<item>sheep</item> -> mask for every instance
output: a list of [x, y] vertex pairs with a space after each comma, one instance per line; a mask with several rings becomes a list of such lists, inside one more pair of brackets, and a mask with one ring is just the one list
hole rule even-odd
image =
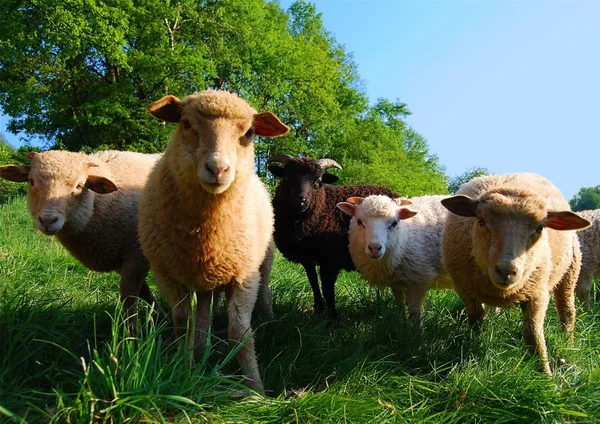
[[40, 153], [29, 153], [28, 158], [31, 162], [29, 166], [10, 165], [0, 166], [0, 176], [8, 180], [28, 183], [28, 207], [38, 230], [47, 235], [55, 235], [59, 241], [79, 261], [90, 270], [103, 272], [116, 271], [120, 273], [120, 295], [125, 307], [125, 315], [130, 325], [134, 326], [137, 296], [151, 304], [154, 299], [145, 279], [149, 269], [149, 265], [142, 252], [137, 235], [137, 209], [141, 190], [151, 169], [160, 156], [130, 152], [106, 151], [89, 154], [53, 150]]
[[268, 192], [254, 171], [254, 136], [282, 136], [290, 130], [271, 112], [258, 113], [245, 101], [234, 94], [223, 91], [207, 90], [189, 95], [182, 100], [174, 96], [167, 96], [150, 104], [146, 109], [158, 119], [178, 124], [164, 154], [155, 167], [143, 192], [140, 205], [139, 230], [141, 245], [149, 261], [158, 287], [172, 308], [172, 317], [177, 334], [182, 337], [187, 331], [191, 310], [190, 291], [197, 293], [196, 331], [189, 330], [189, 347], [205, 345], [209, 325], [209, 309], [212, 296], [224, 292], [228, 301], [228, 336], [233, 344], [245, 342], [237, 352], [237, 358], [249, 387], [264, 394], [256, 358], [250, 320], [259, 289], [260, 267], [271, 268], [265, 259], [273, 231], [273, 215]]
[[348, 232], [350, 217], [337, 208], [336, 204], [352, 196], [367, 196], [377, 194], [393, 196], [393, 192], [386, 187], [369, 185], [335, 186], [326, 186], [337, 181], [338, 177], [327, 172], [330, 167], [342, 169], [338, 163], [331, 159], [294, 158], [288, 155], [276, 155], [268, 160], [268, 168], [272, 175], [281, 179], [276, 190], [273, 200], [275, 219], [275, 243], [285, 258], [304, 267], [313, 292], [315, 312], [321, 312], [325, 309], [318, 283], [316, 267], [318, 264], [322, 290], [327, 306], [327, 318], [331, 321], [338, 321], [338, 316], [335, 306], [334, 286], [340, 270], [355, 270], [348, 248]]
[[595, 210], [584, 210], [578, 214], [592, 222], [592, 226], [585, 230], [577, 233], [579, 240], [582, 254], [581, 269], [576, 287], [576, 292], [578, 297], [584, 304], [584, 309], [588, 311], [591, 310], [590, 294], [589, 293], [594, 277], [600, 277], [600, 209]]
[[504, 308], [520, 303], [523, 316], [523, 337], [530, 353], [540, 355], [544, 372], [551, 373], [543, 329], [544, 320], [550, 297], [548, 292], [553, 292], [559, 317], [564, 331], [571, 335], [575, 325], [574, 289], [581, 263], [581, 254], [576, 234], [570, 230], [586, 229], [591, 223], [570, 210], [569, 204], [554, 185], [539, 175], [527, 173], [502, 176], [494, 175], [478, 177], [463, 185], [455, 196], [442, 200], [442, 204], [452, 213], [447, 219], [442, 235], [443, 259], [456, 291], [464, 302], [469, 324], [474, 327], [485, 317], [482, 303]]
[[448, 196], [425, 196], [408, 199], [395, 199], [382, 195], [374, 195], [366, 198], [353, 197], [337, 204], [340, 209], [352, 217], [349, 232], [349, 248], [354, 264], [361, 275], [370, 285], [381, 288], [390, 287], [404, 315], [404, 303], [406, 294], [409, 315], [415, 325], [420, 326], [424, 300], [428, 290], [433, 286], [440, 288], [452, 288], [451, 282], [445, 271], [441, 257], [441, 233], [448, 213], [440, 201]]

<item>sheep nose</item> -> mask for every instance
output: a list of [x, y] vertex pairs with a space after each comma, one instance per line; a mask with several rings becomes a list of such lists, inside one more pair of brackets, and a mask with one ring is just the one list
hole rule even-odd
[[206, 171], [207, 169], [208, 174], [215, 178], [217, 180], [220, 178], [229, 171], [230, 167], [229, 164], [226, 163], [221, 166], [220, 166], [216, 163], [210, 162], [205, 165]]
[[43, 215], [45, 216], [40, 215], [38, 218], [40, 224], [46, 228], [55, 223], [58, 221], [58, 216], [48, 215]]
[[380, 244], [374, 243], [370, 243], [368, 246], [369, 251], [370, 251], [373, 253], [377, 253], [381, 252], [382, 248], [382, 245]]
[[518, 270], [517, 267], [510, 263], [505, 263], [507, 264], [500, 264], [495, 266], [495, 272], [505, 281], [509, 280], [512, 277], [516, 276]]

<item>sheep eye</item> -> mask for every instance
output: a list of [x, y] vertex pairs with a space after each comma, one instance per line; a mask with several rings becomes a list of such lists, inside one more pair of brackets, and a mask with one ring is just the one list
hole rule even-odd
[[394, 221], [389, 227], [389, 229], [393, 229], [394, 228], [398, 225], [398, 221]]
[[356, 221], [359, 226], [363, 226], [363, 223], [361, 219], [357, 219]]
[[251, 128], [244, 134], [245, 138], [250, 139], [254, 134], [254, 130]]
[[480, 218], [479, 220], [478, 218], [478, 223], [480, 227], [485, 227], [485, 222], [484, 220]]
[[76, 188], [79, 190], [81, 190], [83, 188], [83, 184], [82, 183], [78, 183], [80, 184], [77, 184]]
[[29, 184], [30, 186], [34, 186], [34, 180], [33, 179], [29, 179]]
[[315, 189], [316, 188], [320, 188], [321, 186], [321, 180], [316, 180], [313, 185]]
[[544, 226], [542, 225], [540, 225], [536, 228], [535, 233], [536, 234], [541, 234], [543, 232]]
[[189, 121], [189, 120], [185, 119], [187, 120], [183, 120], [183, 125], [184, 129], [190, 129], [191, 125]]

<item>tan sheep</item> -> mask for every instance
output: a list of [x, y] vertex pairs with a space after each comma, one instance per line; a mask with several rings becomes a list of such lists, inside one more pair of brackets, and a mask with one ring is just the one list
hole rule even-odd
[[574, 290], [580, 267], [581, 257], [577, 235], [572, 230], [587, 228], [591, 223], [570, 210], [569, 205], [556, 187], [543, 177], [533, 174], [513, 174], [504, 176], [484, 176], [476, 178], [463, 185], [455, 195], [441, 202], [450, 212], [443, 233], [443, 257], [448, 272], [453, 280], [455, 289], [465, 304], [469, 324], [474, 325], [484, 318], [483, 304], [506, 308], [520, 303], [523, 314], [523, 334], [525, 343], [532, 354], [540, 354], [545, 372], [551, 372], [543, 330], [544, 319], [550, 298], [550, 292], [554, 293], [557, 310], [563, 329], [569, 333], [573, 331], [575, 323]]
[[584, 304], [584, 310], [591, 310], [590, 291], [594, 276], [600, 277], [600, 209], [590, 210], [581, 211], [580, 215], [592, 222], [592, 226], [585, 230], [577, 233], [581, 247], [582, 257], [581, 269], [576, 288], [577, 295]]
[[0, 176], [11, 181], [29, 182], [28, 195], [28, 207], [38, 229], [46, 235], [53, 235], [86, 267], [95, 271], [118, 271], [120, 275], [120, 298], [125, 302], [126, 316], [135, 314], [136, 298], [140, 297], [152, 304], [154, 300], [145, 279], [150, 267], [142, 252], [137, 235], [137, 209], [142, 188], [151, 169], [160, 156], [129, 152], [105, 151], [89, 155], [64, 151], [47, 151], [42, 153], [31, 153], [28, 157], [31, 161], [30, 166], [7, 165], [0, 167]]
[[254, 349], [250, 319], [257, 297], [260, 276], [259, 269], [267, 251], [273, 232], [273, 214], [268, 192], [254, 171], [254, 136], [278, 136], [286, 134], [289, 129], [271, 112], [258, 113], [239, 97], [228, 92], [207, 90], [187, 96], [183, 101], [173, 96], [168, 96], [149, 105], [148, 111], [159, 119], [178, 124], [164, 155], [151, 174], [141, 199], [139, 231], [141, 244], [153, 270], [158, 287], [170, 304], [175, 328], [179, 335], [185, 334], [190, 314], [190, 290], [195, 291], [198, 299], [195, 335], [189, 339], [201, 346], [205, 341], [209, 324], [209, 308], [213, 292], [225, 291], [228, 301], [228, 337], [234, 343], [246, 341], [236, 355], [250, 387], [263, 392]]

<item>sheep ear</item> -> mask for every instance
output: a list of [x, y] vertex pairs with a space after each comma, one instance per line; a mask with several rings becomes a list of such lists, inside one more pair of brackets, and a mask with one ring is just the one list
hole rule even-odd
[[271, 112], [263, 112], [254, 115], [254, 129], [256, 134], [260, 136], [269, 137], [276, 137], [286, 135], [289, 131], [289, 127], [282, 123], [276, 115]]
[[29, 166], [9, 165], [0, 166], [0, 177], [10, 181], [17, 182], [27, 182], [30, 168]]
[[168, 95], [154, 102], [147, 106], [147, 111], [157, 118], [163, 121], [175, 123], [180, 121], [184, 105], [184, 103], [178, 98], [172, 95]]
[[356, 205], [361, 205], [364, 200], [364, 198], [362, 197], [351, 197], [347, 199], [346, 202]]
[[399, 206], [411, 205], [412, 203], [410, 200], [406, 199], [398, 198], [394, 198], [393, 201]]
[[549, 211], [545, 223], [546, 227], [557, 230], [581, 230], [591, 226], [591, 222], [572, 211]]
[[29, 152], [29, 153], [25, 155], [25, 159], [32, 161], [35, 157], [39, 156], [39, 153], [34, 151], [35, 152]]
[[354, 216], [356, 211], [356, 205], [352, 203], [346, 202], [338, 202], [336, 206], [345, 213], [351, 216]]
[[410, 210], [406, 208], [400, 208], [398, 212], [398, 218], [401, 220], [410, 218], [416, 215], [418, 213], [417, 212]]
[[451, 197], [442, 200], [441, 202], [444, 207], [454, 214], [464, 217], [472, 217], [476, 216], [476, 211], [478, 202], [465, 195], [459, 195]]
[[324, 173], [322, 179], [323, 183], [330, 184], [334, 183], [339, 180], [339, 177], [336, 176], [332, 174], [326, 173]]
[[269, 165], [268, 168], [269, 172], [274, 176], [278, 178], [283, 178], [284, 176], [284, 168], [280, 166], [274, 165]]
[[86, 182], [86, 187], [91, 190], [99, 194], [106, 194], [111, 193], [118, 190], [118, 188], [114, 182], [109, 179], [105, 177], [93, 175], [89, 175]]

